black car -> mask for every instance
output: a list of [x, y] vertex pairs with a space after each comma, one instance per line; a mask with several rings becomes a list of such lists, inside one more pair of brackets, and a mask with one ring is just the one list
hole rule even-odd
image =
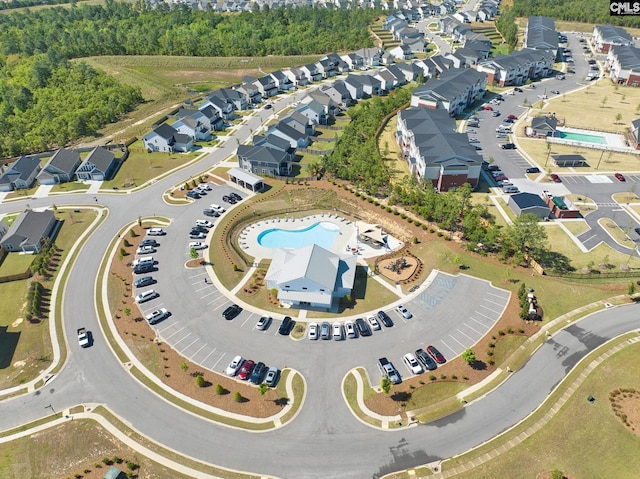
[[134, 267], [133, 271], [136, 275], [137, 274], [147, 273], [153, 270], [154, 266], [152, 263], [142, 263], [135, 266]]
[[134, 285], [136, 287], [141, 287], [153, 284], [155, 283], [155, 280], [150, 276], [145, 276], [135, 280]]
[[233, 198], [237, 201], [239, 202], [240, 201], [243, 199], [239, 194], [235, 192], [232, 192], [228, 195]]
[[226, 308], [222, 314], [223, 317], [227, 320], [231, 320], [238, 316], [242, 311], [242, 309], [239, 305], [235, 304], [232, 305], [227, 308]]
[[249, 378], [250, 382], [257, 385], [261, 383], [266, 373], [268, 368], [266, 366], [263, 362], [257, 362], [254, 367]]
[[515, 90], [513, 91], [520, 93], [524, 92], [523, 91], [521, 88], [517, 87], [513, 89]]
[[282, 335], [289, 335], [294, 324], [294, 322], [291, 317], [287, 316], [285, 316], [282, 323], [279, 328], [278, 332]]
[[530, 167], [525, 170], [527, 174], [528, 173], [540, 173], [540, 169], [537, 167]]
[[394, 323], [393, 322], [389, 316], [383, 311], [379, 311], [377, 314], [379, 320], [383, 323], [385, 327], [392, 327]]
[[634, 231], [638, 234], [640, 235], [640, 228], [635, 228]]
[[191, 227], [191, 233], [199, 233], [199, 232], [207, 234], [209, 231], [206, 227], [198, 225]]
[[264, 109], [271, 109], [272, 107], [272, 105], [270, 104], [266, 104], [264, 107]]
[[140, 247], [149, 246], [157, 247], [159, 244], [155, 239], [149, 238], [145, 238], [147, 239], [143, 239], [139, 244]]
[[234, 204], [238, 201], [232, 196], [228, 195], [224, 195], [222, 198], [223, 201], [232, 204]]
[[434, 370], [438, 367], [436, 363], [423, 349], [419, 349], [415, 351], [415, 355], [418, 359], [425, 367], [426, 369], [430, 370]]
[[370, 327], [368, 323], [362, 318], [358, 318], [355, 322], [359, 333], [362, 336], [371, 336], [372, 332]]
[[506, 149], [516, 149], [516, 145], [513, 143], [504, 143], [506, 144], [502, 144], [501, 147], [503, 150]]
[[203, 214], [206, 216], [213, 217], [218, 217], [220, 216], [218, 212], [210, 208], [208, 208], [203, 210]]
[[186, 194], [186, 196], [191, 198], [194, 199], [199, 199], [201, 195], [194, 191], [188, 191]]

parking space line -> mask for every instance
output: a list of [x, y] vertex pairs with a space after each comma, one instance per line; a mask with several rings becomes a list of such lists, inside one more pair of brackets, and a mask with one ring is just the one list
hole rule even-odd
[[203, 271], [203, 272], [193, 275], [189, 277], [190, 280], [196, 278], [198, 278], [202, 276], [207, 274], [206, 271]]
[[210, 353], [201, 361], [201, 365], [202, 363], [204, 366], [205, 361], [215, 352], [217, 348], [215, 346]]
[[210, 369], [214, 370], [215, 368], [222, 359], [226, 354], [227, 353], [223, 353], [220, 357], [213, 365]]
[[165, 337], [165, 341], [166, 341], [172, 337], [176, 334], [180, 332], [184, 329], [186, 328], [184, 327], [183, 327], [179, 329], [167, 337]]
[[458, 353], [445, 342], [443, 341], [445, 340], [441, 340], [442, 344], [444, 344], [453, 354], [457, 354]]
[[504, 301], [502, 302], [493, 301], [487, 298], [486, 298], [483, 300], [496, 305], [504, 306]]
[[[468, 323], [464, 323], [464, 325], [468, 328], [472, 330], [481, 336], [485, 333], [483, 332], [477, 331], [475, 328], [471, 327]], [[485, 331], [486, 333], [486, 328]], [[472, 317], [471, 319], [473, 319]]]
[[494, 310], [490, 308], [489, 307], [482, 304], [479, 305], [479, 306], [488, 310], [494, 313], [499, 314], [500, 312], [501, 311]]
[[215, 295], [217, 293], [219, 293], [220, 292], [214, 289], [211, 289], [209, 293], [205, 294], [205, 295], [200, 297], [200, 299], [204, 299], [208, 297], [208, 296]]
[[468, 347], [464, 344], [458, 340], [453, 336], [450, 334], [449, 333], [449, 337], [455, 341], [459, 344], [464, 348]]
[[242, 323], [240, 327], [244, 327], [244, 326], [250, 318], [251, 317], [247, 317]]
[[473, 321], [474, 321], [479, 324], [488, 329], [490, 327], [484, 323], [483, 322], [472, 317], [469, 318]]
[[[214, 307], [213, 310], [216, 311], [222, 308], [221, 307], [221, 306], [223, 307], [227, 305], [229, 303], [226, 301], [224, 302], [219, 306]], [[224, 299], [227, 299], [225, 296]]]
[[476, 311], [474, 312], [481, 316], [482, 316], [493, 323], [494, 322], [497, 320], [492, 317], [488, 316], [487, 316], [480, 312], [481, 311]]
[[191, 359], [196, 356], [199, 352], [207, 346], [207, 343], [206, 343], [198, 349], [194, 354], [189, 357], [189, 359]]
[[226, 301], [227, 299], [225, 295], [220, 294], [219, 296], [214, 299], [214, 300], [209, 302], [208, 305], [218, 302], [219, 300], [223, 300]]
[[495, 296], [501, 299], [502, 299], [506, 300], [509, 296], [509, 294], [503, 295], [505, 294], [500, 294], [491, 292], [487, 292], [486, 295], [489, 296]]
[[185, 339], [189, 337], [193, 333], [189, 332], [188, 334], [177, 341], [178, 342], [172, 343], [172, 345], [175, 349], [175, 346], [181, 342]]
[[199, 338], [197, 338], [193, 341], [182, 350], [185, 351], [189, 348], [194, 344], [199, 341]]
[[459, 329], [457, 329], [458, 332], [466, 337], [470, 340], [475, 342], [476, 340], [465, 333]]

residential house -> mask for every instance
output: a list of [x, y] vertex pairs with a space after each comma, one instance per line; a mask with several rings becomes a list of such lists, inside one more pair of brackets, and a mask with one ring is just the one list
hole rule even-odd
[[624, 28], [610, 25], [595, 25], [592, 37], [592, 42], [597, 52], [604, 53], [608, 52], [611, 46], [624, 46], [626, 47], [633, 46], [633, 38]]
[[469, 48], [463, 47], [457, 49], [452, 53], [446, 54], [445, 57], [451, 60], [455, 68], [467, 68], [475, 66], [478, 62], [484, 59], [484, 55], [477, 50]]
[[50, 185], [72, 181], [75, 172], [82, 162], [78, 151], [64, 148], [59, 148], [54, 154], [38, 174], [37, 178], [40, 184], [45, 185]]
[[309, 118], [301, 113], [296, 109], [291, 112], [285, 117], [280, 120], [280, 123], [286, 124], [292, 127], [301, 133], [307, 135], [312, 136], [315, 134], [315, 130], [316, 124]]
[[640, 149], [640, 118], [632, 120], [629, 132], [630, 132], [631, 144], [634, 149]]
[[[198, 107], [202, 111], [208, 108], [215, 110], [220, 117], [223, 124], [225, 120], [229, 121], [235, 119], [235, 108], [233, 102], [228, 102], [224, 99], [219, 96], [211, 95]], [[208, 113], [207, 116], [211, 116]]]
[[531, 123], [531, 129], [530, 131], [533, 136], [544, 137], [550, 136], [554, 136], [557, 128], [557, 119], [554, 117], [543, 116], [540, 116], [532, 118]]
[[350, 71], [349, 66], [341, 57], [341, 56], [336, 53], [331, 53], [322, 58], [329, 60], [332, 64], [336, 65], [336, 69], [337, 73], [346, 73]]
[[[241, 111], [246, 110], [248, 107], [249, 96], [244, 92], [236, 89], [222, 88], [215, 91], [211, 94], [209, 98], [214, 97], [220, 98], [224, 102], [232, 106], [234, 110]], [[212, 104], [212, 106], [216, 106]]]
[[321, 87], [321, 91], [331, 98], [337, 105], [340, 109], [345, 110], [353, 103], [353, 100], [350, 93], [345, 84], [344, 81], [337, 81], [330, 85]]
[[274, 78], [269, 75], [267, 75], [257, 78], [249, 76], [243, 77], [243, 83], [248, 83], [254, 85], [258, 90], [262, 98], [269, 98], [274, 96], [278, 94], [278, 89], [275, 82]]
[[322, 89], [315, 89], [308, 94], [307, 98], [302, 100], [302, 103], [305, 103], [309, 100], [313, 100], [317, 102], [322, 106], [325, 118], [329, 122], [334, 119], [339, 109], [338, 104]]
[[487, 77], [484, 73], [471, 69], [452, 69], [442, 74], [439, 79], [430, 79], [423, 85], [415, 89], [412, 93], [411, 106], [424, 106], [430, 109], [445, 109], [451, 117], [461, 115], [467, 107], [479, 99], [483, 98], [486, 90]]
[[270, 76], [274, 79], [276, 87], [279, 92], [286, 92], [290, 90], [293, 86], [292, 81], [285, 75], [283, 71], [278, 70], [271, 73], [270, 72]]
[[82, 181], [105, 181], [111, 179], [117, 169], [118, 161], [114, 153], [99, 145], [89, 153], [76, 172], [76, 177]]
[[202, 119], [195, 116], [186, 116], [174, 123], [172, 126], [179, 134], [183, 134], [189, 136], [193, 142], [200, 141], [209, 141], [212, 137], [211, 131], [207, 125], [208, 121], [203, 118]]
[[347, 295], [351, 294], [355, 279], [357, 256], [352, 254], [338, 255], [314, 244], [296, 249], [280, 249], [276, 250], [266, 275], [266, 283], [269, 290], [274, 289], [278, 290], [277, 297], [281, 304], [298, 307], [331, 308], [338, 303], [340, 299]]
[[143, 137], [142, 141], [146, 149], [150, 152], [185, 152], [190, 151], [193, 147], [193, 138], [186, 134], [180, 133], [170, 125], [163, 123]]
[[382, 92], [388, 92], [394, 89], [397, 85], [397, 81], [395, 77], [390, 73], [388, 69], [384, 68], [374, 72], [373, 76], [380, 81], [380, 87]]
[[232, 88], [246, 97], [248, 105], [254, 105], [262, 102], [262, 96], [259, 89], [254, 83], [250, 82], [244, 82], [239, 86]]
[[301, 68], [294, 67], [283, 71], [284, 74], [289, 78], [293, 85], [297, 87], [304, 86], [308, 84], [310, 80], [305, 73]]
[[480, 61], [476, 67], [477, 70], [486, 74], [488, 83], [502, 87], [522, 85], [528, 80], [532, 80], [546, 77], [553, 73], [553, 67], [555, 56], [551, 51], [528, 49], [524, 49], [519, 51], [514, 51], [508, 55], [498, 55], [494, 58]]
[[281, 138], [287, 140], [292, 148], [305, 148], [309, 146], [311, 140], [308, 134], [301, 132], [293, 126], [290, 125], [281, 121], [271, 127], [267, 131], [266, 136], [273, 135]]
[[431, 78], [436, 78], [440, 77], [443, 73], [453, 68], [453, 61], [441, 55], [435, 55], [424, 60], [424, 63], [428, 65], [431, 73]]
[[337, 73], [337, 64], [333, 61], [326, 57], [319, 60], [315, 65], [317, 69], [320, 73], [323, 79], [334, 77]]
[[428, 79], [436, 76], [436, 71], [435, 67], [432, 62], [426, 60], [429, 59], [420, 59], [418, 60], [414, 60], [413, 64], [421, 69], [423, 79]]
[[317, 101], [309, 97], [306, 101], [296, 108], [296, 112], [303, 115], [310, 120], [312, 124], [317, 125], [327, 125], [329, 121], [329, 118], [327, 114], [323, 105]]
[[26, 210], [16, 218], [0, 242], [0, 246], [7, 252], [14, 252], [37, 253], [40, 251], [45, 238], [51, 239], [55, 229], [56, 219], [53, 211], [49, 210], [38, 212], [31, 210]]
[[407, 64], [397, 63], [397, 64], [387, 65], [386, 69], [394, 78], [396, 87], [405, 85], [409, 81], [407, 78], [407, 71], [400, 66]]
[[525, 192], [510, 195], [507, 205], [517, 217], [523, 214], [533, 214], [541, 219], [550, 217], [551, 210], [545, 202], [539, 195]]
[[358, 75], [357, 78], [360, 83], [361, 83], [363, 92], [365, 95], [372, 96], [378, 96], [382, 94], [381, 82], [378, 78], [373, 75], [368, 75]]
[[607, 70], [612, 81], [619, 84], [636, 87], [640, 85], [640, 49], [632, 46], [624, 46], [612, 45], [608, 51], [605, 63], [605, 69]]
[[357, 70], [361, 70], [365, 68], [364, 59], [360, 56], [354, 53], [348, 53], [350, 54], [341, 55], [341, 59], [348, 65], [351, 71]]
[[21, 157], [16, 161], [8, 165], [0, 176], [0, 192], [4, 192], [22, 189], [27, 189], [31, 187], [41, 169], [40, 163], [40, 159], [35, 157]]
[[[211, 105], [209, 105], [199, 109], [202, 113], [210, 126], [210, 130], [215, 131], [220, 131], [224, 130], [225, 124], [223, 117], [219, 111]], [[231, 111], [231, 115], [234, 115], [232, 109]]]
[[363, 66], [370, 67], [376, 67], [382, 65], [382, 58], [385, 52], [382, 48], [376, 47], [370, 48], [363, 48], [356, 51], [354, 54], [362, 58], [363, 62]]
[[351, 96], [352, 100], [358, 101], [364, 97], [364, 93], [363, 86], [359, 79], [356, 75], [349, 74], [345, 80], [344, 79], [344, 84]]
[[451, 188], [462, 186], [465, 182], [475, 187], [478, 183], [481, 172], [482, 158], [470, 143], [467, 135], [463, 133], [456, 133], [456, 121], [451, 118], [446, 110], [432, 110], [422, 107], [414, 107], [398, 112], [396, 139], [409, 165], [410, 171], [420, 180], [429, 184], [441, 191], [447, 191]]
[[291, 174], [293, 156], [289, 154], [289, 151], [284, 151], [264, 145], [257, 146], [240, 144], [237, 149], [238, 165], [243, 169], [259, 175], [280, 176], [287, 176]]
[[471, 23], [472, 19], [472, 17], [471, 12], [462, 11], [458, 11], [452, 15], [453, 18], [457, 20], [461, 23]]
[[316, 64], [308, 64], [301, 67], [300, 68], [304, 73], [307, 78], [312, 82], [317, 82], [323, 80], [323, 74], [319, 69]]
[[555, 29], [555, 23], [553, 18], [540, 16], [529, 16], [527, 24], [524, 33], [524, 41], [523, 48], [543, 50], [548, 50], [552, 52], [555, 58], [558, 53], [558, 33]]
[[414, 58], [413, 50], [412, 52], [410, 45], [402, 43], [397, 46], [389, 50], [390, 55], [392, 55], [395, 59], [404, 60], [410, 60]]

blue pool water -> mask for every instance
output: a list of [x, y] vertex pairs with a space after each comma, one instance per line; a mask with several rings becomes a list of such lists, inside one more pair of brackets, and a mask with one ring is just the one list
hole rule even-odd
[[597, 135], [587, 134], [573, 132], [559, 131], [558, 129], [557, 133], [559, 137], [569, 140], [579, 141], [598, 144], [607, 144], [607, 141], [605, 137]]
[[306, 228], [295, 230], [288, 230], [277, 228], [268, 229], [258, 235], [257, 242], [262, 246], [268, 248], [300, 248], [312, 244], [316, 244], [326, 249], [331, 249], [340, 231], [338, 226], [330, 222], [318, 222]]

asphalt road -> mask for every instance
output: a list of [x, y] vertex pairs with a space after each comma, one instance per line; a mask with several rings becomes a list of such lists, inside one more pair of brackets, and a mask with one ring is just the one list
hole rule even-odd
[[[299, 369], [307, 380], [308, 395], [299, 416], [293, 423], [270, 433], [254, 433], [233, 429], [202, 420], [167, 403], [138, 383], [110, 352], [100, 332], [93, 301], [99, 263], [113, 235], [125, 224], [147, 215], [165, 215], [174, 219], [170, 234], [162, 240], [160, 270], [167, 271], [184, 284], [175, 288], [174, 297], [168, 288], [161, 291], [161, 301], [178, 303], [181, 287], [198, 295], [199, 282], [181, 267], [186, 257], [186, 226], [200, 216], [198, 211], [208, 200], [201, 200], [193, 206], [169, 206], [160, 201], [161, 194], [179, 179], [195, 175], [233, 152], [235, 145], [229, 142], [202, 162], [136, 193], [97, 195], [99, 204], [109, 207], [109, 215], [82, 248], [72, 269], [64, 295], [64, 326], [69, 348], [69, 358], [61, 372], [44, 387], [34, 393], [3, 401], [0, 429], [6, 429], [35, 420], [48, 412], [49, 405], [58, 411], [82, 402], [103, 402], [134, 428], [158, 442], [190, 456], [225, 467], [288, 478], [348, 478], [377, 477], [385, 473], [452, 456], [489, 439], [529, 414], [583, 355], [609, 338], [638, 327], [636, 305], [599, 312], [558, 334], [538, 351], [522, 370], [518, 371], [498, 390], [454, 415], [432, 424], [402, 431], [386, 432], [374, 430], [354, 419], [339, 393], [343, 375], [350, 367], [370, 361], [379, 348], [375, 337], [343, 342], [326, 342], [322, 344], [294, 343], [288, 339], [260, 333], [222, 321], [215, 312], [202, 318], [202, 328], [210, 326], [234, 340], [244, 340], [249, 355]], [[391, 347], [413, 350], [416, 346], [411, 325], [407, 323], [386, 331], [380, 337]], [[82, 351], [75, 340], [75, 330], [83, 325], [94, 332], [94, 346]], [[261, 120], [253, 118], [237, 132], [241, 139], [251, 134], [249, 128], [256, 128]], [[179, 308], [197, 315], [203, 306], [180, 303]], [[90, 196], [74, 195], [74, 204], [96, 204]], [[54, 198], [30, 200], [32, 208], [53, 204]], [[22, 204], [0, 204], [0, 212], [16, 211]], [[422, 297], [424, 312], [429, 313], [429, 301]]]

